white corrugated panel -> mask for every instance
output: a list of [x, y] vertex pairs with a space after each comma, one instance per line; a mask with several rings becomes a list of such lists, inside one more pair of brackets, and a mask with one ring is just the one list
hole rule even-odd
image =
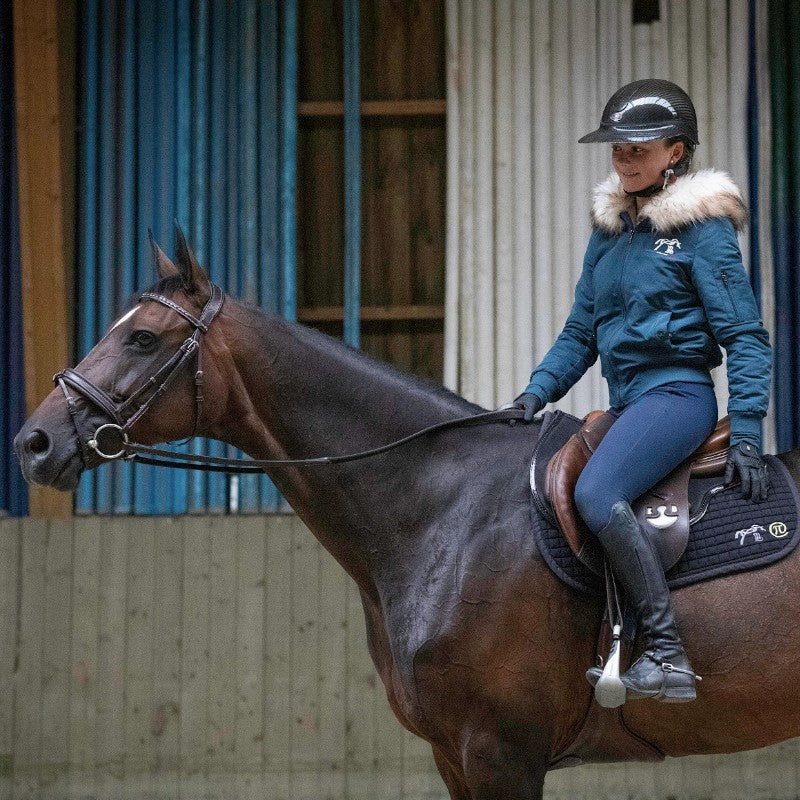
[[[448, 197], [447, 310], [445, 322], [445, 383], [469, 399], [491, 408], [509, 401], [525, 387], [532, 368], [550, 347], [568, 315], [590, 232], [589, 213], [591, 188], [611, 171], [609, 147], [577, 144], [578, 137], [597, 126], [605, 102], [618, 87], [636, 78], [665, 77], [688, 89], [698, 112], [701, 142], [693, 165], [727, 170], [746, 194], [747, 188], [747, 3], [722, 0], [662, 0], [659, 22], [633, 25], [631, 0], [450, 0], [448, 7]], [[606, 389], [597, 364], [557, 406], [580, 415], [608, 403]], [[725, 409], [727, 389], [723, 367], [716, 374], [721, 409]], [[748, 242], [740, 242], [748, 262]]]

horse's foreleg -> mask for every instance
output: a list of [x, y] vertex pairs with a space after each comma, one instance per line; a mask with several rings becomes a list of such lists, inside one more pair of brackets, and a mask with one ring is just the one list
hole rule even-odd
[[464, 753], [464, 765], [465, 781], [471, 800], [542, 800], [547, 763], [548, 747], [532, 750], [529, 744], [521, 745], [516, 742], [502, 739], [488, 731], [478, 731], [470, 738]]
[[438, 770], [448, 790], [451, 800], [471, 800], [471, 795], [464, 781], [463, 773], [456, 769], [444, 755], [442, 751], [432, 744], [433, 757]]

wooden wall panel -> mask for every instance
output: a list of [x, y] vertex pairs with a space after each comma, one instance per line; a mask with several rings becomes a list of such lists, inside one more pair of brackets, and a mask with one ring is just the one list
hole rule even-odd
[[[13, 788], [13, 796], [35, 796], [41, 784], [41, 770], [44, 759], [41, 748], [42, 732], [42, 667], [43, 633], [45, 618], [45, 594], [44, 590], [48, 524], [46, 520], [36, 520], [22, 526], [21, 582], [14, 589], [16, 595], [12, 601], [19, 604], [19, 623], [17, 647], [18, 660], [13, 702], [15, 709], [13, 740], [13, 765], [10, 777]], [[10, 587], [0, 587], [0, 591], [10, 591]]]
[[[13, 0], [20, 227], [27, 410], [31, 413], [52, 388], [52, 375], [71, 363], [71, 277], [74, 246], [73, 222], [74, 192], [74, 77], [68, 68], [74, 61], [75, 0]], [[30, 512], [32, 516], [69, 516], [72, 512], [72, 496], [36, 486], [30, 490]]]
[[[363, 105], [362, 148], [362, 350], [441, 383], [443, 363], [445, 137], [444, 4], [439, 0], [415, 2], [361, 3], [361, 89]], [[340, 337], [343, 276], [343, 201], [342, 64], [341, 41], [342, 7], [340, 0], [301, 3], [300, 83], [301, 119], [298, 195], [298, 248], [299, 320], [313, 323], [326, 332]], [[331, 46], [320, 49], [321, 38]]]
[[0, 705], [0, 800], [10, 800], [12, 793], [10, 777], [13, 773], [14, 757], [14, 732], [16, 703], [17, 667], [19, 620], [18, 588], [22, 582], [19, 572], [22, 523], [6, 519], [0, 537], [0, 698], [4, 698]]
[[[236, 800], [445, 800], [446, 794], [425, 742], [407, 733], [393, 716], [368, 655], [360, 599], [354, 583], [293, 515], [245, 518], [77, 518], [68, 521], [0, 520], [0, 777], [0, 798], [122, 798]], [[669, 760], [662, 764], [605, 765], [553, 772], [546, 779], [546, 800], [581, 800], [625, 797], [631, 800], [733, 800], [791, 800], [800, 792], [796, 768], [800, 739], [750, 753]]]

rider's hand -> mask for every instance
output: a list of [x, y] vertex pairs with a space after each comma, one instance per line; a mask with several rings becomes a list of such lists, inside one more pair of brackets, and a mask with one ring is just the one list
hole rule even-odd
[[754, 502], [761, 502], [767, 499], [769, 487], [769, 481], [766, 464], [757, 447], [747, 441], [743, 441], [731, 446], [726, 466], [725, 483], [729, 484], [733, 480], [735, 471], [740, 476], [742, 496]]
[[543, 408], [545, 404], [538, 396], [531, 393], [524, 393], [515, 398], [513, 405], [519, 408], [524, 409], [525, 413], [523, 418], [524, 422], [531, 422], [535, 414]]

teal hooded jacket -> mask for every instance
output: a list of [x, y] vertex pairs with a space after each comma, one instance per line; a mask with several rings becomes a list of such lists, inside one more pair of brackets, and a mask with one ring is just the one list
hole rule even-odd
[[593, 229], [570, 315], [555, 343], [533, 372], [526, 390], [547, 403], [560, 399], [599, 357], [613, 407], [624, 407], [646, 391], [672, 381], [712, 382], [709, 371], [722, 363], [721, 347], [726, 351], [732, 443], [745, 440], [761, 447], [761, 421], [768, 408], [772, 352], [742, 260], [736, 233], [745, 226], [747, 215], [738, 190], [726, 174], [708, 169], [680, 178], [645, 204], [634, 226], [631, 203], [615, 175], [596, 188], [592, 215]]

